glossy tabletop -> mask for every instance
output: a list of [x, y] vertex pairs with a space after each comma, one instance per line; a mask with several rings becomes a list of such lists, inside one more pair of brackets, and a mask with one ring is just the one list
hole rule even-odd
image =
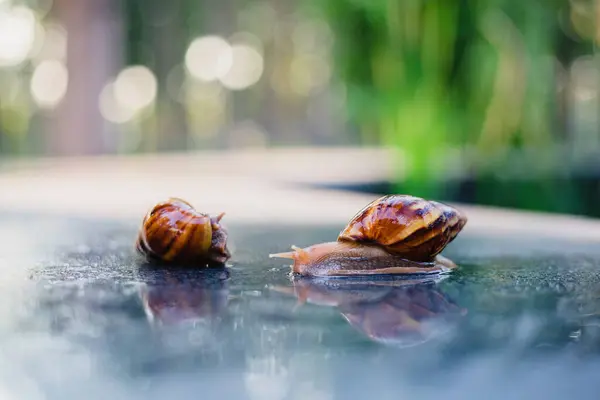
[[434, 279], [322, 280], [291, 279], [285, 261], [269, 259], [267, 253], [287, 248], [291, 244], [306, 245], [335, 237], [340, 226], [230, 224], [232, 258], [226, 269], [203, 270], [164, 270], [138, 260], [132, 248], [137, 228], [134, 220], [87, 219], [5, 212], [0, 215], [0, 242], [4, 248], [0, 257], [0, 399], [162, 399], [166, 398], [253, 399], [396, 399], [400, 398], [493, 399], [542, 397], [547, 399], [598, 398], [600, 365], [600, 249], [595, 243], [507, 236], [462, 235], [443, 253], [461, 265], [455, 273]]

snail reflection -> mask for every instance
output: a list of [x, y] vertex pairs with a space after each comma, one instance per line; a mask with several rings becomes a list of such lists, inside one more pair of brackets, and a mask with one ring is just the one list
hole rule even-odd
[[139, 297], [146, 315], [147, 322], [144, 329], [146, 333], [144, 340], [148, 346], [147, 354], [136, 360], [142, 369], [190, 372], [201, 366], [208, 368], [216, 368], [229, 360], [237, 351], [231, 340], [229, 310], [230, 299], [229, 282], [229, 272], [224, 268], [215, 268], [199, 270], [175, 268], [171, 267], [158, 269], [147, 267], [139, 269], [139, 276], [144, 283], [139, 292]]
[[176, 325], [201, 322], [212, 324], [217, 324], [226, 310], [229, 302], [229, 291], [228, 287], [229, 273], [226, 268], [216, 268], [199, 271], [189, 270], [158, 269], [145, 266], [138, 271], [144, 284], [141, 289], [140, 294], [146, 314], [151, 322], [160, 325]]
[[322, 306], [337, 307], [343, 318], [355, 329], [373, 341], [399, 347], [409, 347], [421, 344], [444, 335], [468, 312], [458, 305], [440, 289], [437, 283], [444, 278], [425, 278], [405, 280], [378, 281], [374, 280], [318, 280], [302, 278], [293, 278], [292, 287], [275, 287], [274, 290], [296, 296], [300, 305], [310, 303]]

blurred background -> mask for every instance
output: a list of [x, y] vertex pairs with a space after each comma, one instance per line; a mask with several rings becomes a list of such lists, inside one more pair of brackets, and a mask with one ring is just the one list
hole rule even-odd
[[356, 189], [380, 192], [398, 191], [456, 201], [566, 213], [600, 216], [600, 61], [596, 48], [600, 40], [600, 0], [319, 0], [303, 1], [281, 0], [0, 0], [0, 161], [22, 157], [75, 156], [304, 147], [377, 147], [395, 149], [391, 179]]

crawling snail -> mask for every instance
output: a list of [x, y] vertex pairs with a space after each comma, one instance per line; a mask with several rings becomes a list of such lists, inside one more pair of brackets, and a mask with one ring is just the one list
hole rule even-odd
[[171, 198], [166, 201], [155, 205], [144, 218], [136, 243], [137, 251], [149, 260], [168, 263], [201, 265], [212, 264], [222, 264], [230, 258], [230, 254], [227, 248], [227, 231], [220, 223], [224, 213], [214, 217], [198, 212], [186, 201], [176, 198]]
[[372, 202], [356, 214], [338, 236], [337, 241], [318, 244], [306, 248], [292, 247], [293, 251], [269, 255], [276, 258], [288, 258], [293, 260], [292, 272], [300, 275], [319, 276], [374, 275], [379, 274], [417, 274], [445, 272], [456, 267], [453, 262], [439, 254], [458, 234], [467, 222], [467, 217], [454, 208], [438, 202], [407, 195], [386, 195]]

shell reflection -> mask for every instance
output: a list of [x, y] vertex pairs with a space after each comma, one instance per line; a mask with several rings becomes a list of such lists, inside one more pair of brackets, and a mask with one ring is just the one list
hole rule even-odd
[[145, 284], [142, 288], [140, 293], [146, 314], [152, 323], [163, 325], [178, 325], [202, 322], [210, 324], [218, 323], [222, 315], [226, 311], [229, 301], [229, 291], [228, 287], [229, 273], [226, 269], [218, 269], [199, 271], [154, 269], [145, 267], [140, 273]]
[[292, 281], [292, 287], [275, 287], [275, 291], [291, 294], [297, 297], [300, 304], [310, 303], [322, 306], [336, 307], [352, 327], [373, 341], [398, 347], [412, 347], [446, 335], [467, 312], [442, 291], [438, 284], [442, 278], [435, 279], [431, 278], [386, 281], [366, 280], [320, 280], [297, 278]]

